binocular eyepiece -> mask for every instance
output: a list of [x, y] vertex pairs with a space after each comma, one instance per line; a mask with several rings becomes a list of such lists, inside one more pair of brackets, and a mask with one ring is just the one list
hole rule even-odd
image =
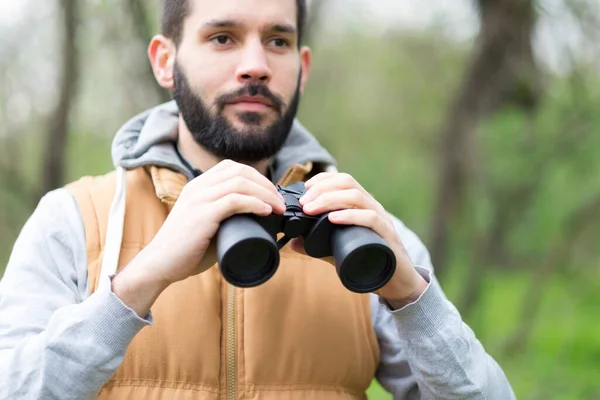
[[[304, 183], [299, 182], [286, 186], [277, 186], [278, 191], [285, 198], [286, 210], [283, 215], [272, 214], [263, 218], [252, 214], [240, 214], [232, 216], [221, 223], [216, 237], [218, 264], [224, 279], [236, 287], [253, 287], [264, 283], [274, 275], [279, 265], [279, 251], [292, 238], [300, 238], [308, 255], [317, 258], [333, 256], [338, 276], [345, 287], [353, 292], [362, 293], [372, 292], [382, 287], [391, 279], [396, 267], [396, 259], [391, 249], [385, 241], [371, 229], [360, 226], [336, 225], [330, 222], [326, 213], [318, 216], [310, 216], [303, 213], [299, 200], [305, 191]], [[284, 233], [284, 237], [276, 242], [277, 233]]]

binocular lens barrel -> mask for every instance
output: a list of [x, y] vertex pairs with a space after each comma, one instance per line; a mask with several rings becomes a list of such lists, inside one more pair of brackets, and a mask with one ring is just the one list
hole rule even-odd
[[252, 287], [260, 285], [270, 279], [277, 270], [279, 263], [279, 251], [275, 241], [257, 222], [247, 216], [235, 215], [222, 223], [217, 234], [217, 254], [219, 267], [224, 278], [233, 285], [239, 287]]
[[396, 260], [393, 252], [383, 239], [370, 229], [359, 226], [339, 226], [334, 231], [332, 237], [332, 249], [338, 275], [345, 288], [357, 293], [366, 293], [375, 291], [385, 285], [394, 274], [396, 266]]

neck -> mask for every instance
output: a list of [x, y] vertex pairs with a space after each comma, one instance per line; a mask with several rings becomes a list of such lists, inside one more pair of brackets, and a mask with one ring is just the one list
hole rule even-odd
[[[178, 147], [184, 158], [195, 168], [203, 172], [205, 172], [216, 165], [224, 159], [216, 156], [208, 151], [196, 142], [184, 121], [180, 115], [179, 122]], [[267, 174], [270, 159], [256, 163], [246, 164], [256, 169], [262, 174], [266, 176]]]

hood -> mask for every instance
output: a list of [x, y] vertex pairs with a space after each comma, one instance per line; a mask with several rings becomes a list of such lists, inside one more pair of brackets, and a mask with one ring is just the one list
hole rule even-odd
[[[178, 130], [179, 110], [174, 100], [155, 107], [136, 116], [129, 121], [117, 132], [112, 145], [112, 156], [114, 165], [130, 169], [146, 165], [155, 165], [172, 169], [186, 175], [189, 179], [193, 179], [193, 174], [180, 160], [172, 144], [177, 141]], [[275, 155], [271, 168], [273, 182], [277, 182], [293, 164], [298, 163], [303, 164], [310, 161], [317, 164], [327, 166], [336, 164], [335, 160], [299, 122], [295, 120], [290, 134], [281, 150]]]

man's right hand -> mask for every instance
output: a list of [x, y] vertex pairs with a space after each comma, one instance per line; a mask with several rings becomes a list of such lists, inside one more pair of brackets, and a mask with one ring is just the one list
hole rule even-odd
[[112, 284], [113, 292], [139, 315], [145, 316], [162, 291], [171, 284], [204, 272], [216, 262], [215, 244], [213, 240], [222, 221], [235, 214], [250, 213], [265, 217], [273, 212], [281, 214], [285, 211], [285, 202], [274, 185], [254, 168], [228, 160], [225, 160], [188, 183], [161, 228], [153, 239], [127, 266], [114, 277]]

